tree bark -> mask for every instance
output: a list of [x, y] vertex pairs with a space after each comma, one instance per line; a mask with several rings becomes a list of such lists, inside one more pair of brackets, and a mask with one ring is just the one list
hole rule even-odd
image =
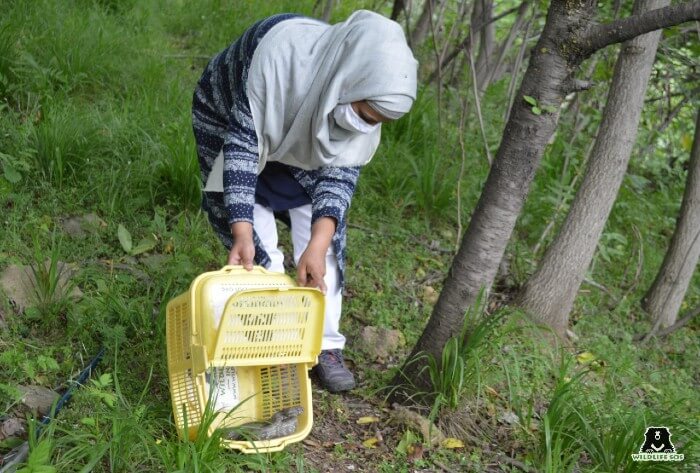
[[700, 257], [700, 110], [697, 117], [694, 141], [691, 152], [687, 179], [681, 208], [673, 236], [661, 267], [652, 285], [648, 291], [643, 301], [643, 307], [655, 319], [655, 328], [664, 328], [672, 326], [676, 322], [677, 316], [694, 271]]
[[[661, 32], [656, 31], [637, 37], [623, 45], [616, 64], [610, 91], [597, 137], [582, 183], [576, 195], [563, 225], [552, 243], [545, 253], [537, 269], [522, 289], [517, 301], [533, 319], [547, 325], [563, 338], [568, 327], [569, 314], [581, 283], [591, 262], [604, 227], [624, 177], [635, 141], [645, 95]], [[636, 0], [633, 10], [636, 14], [668, 5], [671, 0]]]
[[401, 13], [406, 11], [407, 7], [407, 1], [410, 2], [410, 0], [394, 0], [392, 11], [390, 18], [396, 22]]
[[[424, 395], [428, 401], [432, 396], [429, 376], [425, 369], [426, 360], [417, 355], [428, 354], [440, 361], [443, 348], [449, 339], [460, 332], [466, 311], [475, 301], [480, 291], [491, 287], [504, 251], [524, 202], [547, 143], [557, 126], [559, 107], [575, 82], [573, 76], [582, 60], [594, 52], [577, 46], [585, 39], [596, 4], [596, 0], [552, 0], [542, 34], [534, 49], [511, 113], [505, 127], [503, 137], [483, 190], [428, 323], [407, 361], [392, 382], [395, 388], [391, 397], [397, 401], [405, 402], [415, 395]], [[555, 112], [536, 115], [522, 97], [533, 96], [541, 106], [551, 106]], [[656, 29], [700, 17], [691, 12], [685, 17], [674, 17], [675, 23], [656, 22]]]
[[325, 4], [324, 5], [321, 17], [322, 21], [323, 21], [327, 23], [331, 20], [330, 19], [335, 2], [335, 0], [326, 0]]
[[[470, 27], [471, 31], [479, 31], [478, 40], [478, 52], [475, 63], [475, 74], [477, 81], [477, 87], [480, 92], [486, 88], [483, 85], [490, 73], [491, 65], [494, 60], [495, 40], [495, 25], [491, 20], [493, 17], [493, 0], [475, 0]], [[485, 25], [479, 29], [475, 28], [476, 25]]]
[[[443, 347], [448, 340], [461, 331], [466, 310], [474, 303], [479, 293], [490, 288], [544, 150], [557, 125], [559, 107], [565, 95], [562, 90], [571, 73], [571, 66], [561, 53], [562, 40], [587, 23], [582, 21], [583, 11], [571, 12], [569, 5], [583, 3], [554, 0], [551, 5], [543, 32], [532, 53], [529, 66], [525, 73], [520, 90], [505, 128], [502, 141], [478, 202], [430, 319], [406, 364], [392, 383], [397, 387], [393, 396], [395, 400], [405, 400], [411, 393], [425, 393], [429, 398], [430, 382], [424, 369], [425, 360], [418, 360], [416, 356], [426, 353], [440, 360]], [[557, 113], [534, 115], [529, 105], [521, 98], [525, 95], [534, 96], [542, 105], [552, 105]], [[409, 379], [413, 387], [404, 386]]]
[[499, 80], [504, 73], [506, 64], [505, 59], [506, 55], [511, 48], [516, 38], [526, 23], [526, 15], [529, 8], [529, 2], [523, 1], [518, 9], [518, 14], [507, 36], [499, 46], [498, 51], [489, 62], [486, 76], [479, 79], [478, 77], [479, 91], [482, 95], [489, 85]]
[[[425, 40], [431, 28], [431, 22], [435, 13], [440, 10], [445, 1], [446, 0], [425, 0], [424, 6], [420, 16], [415, 25], [411, 34], [411, 38], [410, 43], [412, 48], [415, 50], [420, 47]], [[435, 30], [439, 30], [440, 24], [435, 25]]]

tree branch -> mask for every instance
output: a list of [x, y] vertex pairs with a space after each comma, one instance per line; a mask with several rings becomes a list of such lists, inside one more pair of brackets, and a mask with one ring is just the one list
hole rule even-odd
[[566, 95], [572, 93], [584, 91], [588, 90], [594, 86], [593, 82], [588, 80], [584, 80], [571, 78], [564, 84], [563, 88]]
[[658, 337], [664, 337], [686, 325], [692, 318], [700, 314], [700, 306], [697, 306], [681, 319], [669, 327], [659, 331], [657, 334]]
[[[477, 25], [472, 33], [471, 29], [452, 51], [442, 62], [439, 66], [443, 68], [449, 64], [458, 56], [461, 51], [471, 47], [471, 42], [472, 34], [478, 33], [483, 28], [493, 23], [514, 12], [519, 10], [522, 6], [517, 6], [491, 18], [487, 21]], [[433, 82], [437, 76], [437, 67], [429, 77], [427, 81], [428, 84]], [[529, 3], [529, 0], [525, 0], [523, 3]]]
[[656, 9], [604, 24], [597, 25], [589, 29], [582, 42], [584, 49], [584, 58], [612, 44], [623, 42], [643, 34], [663, 28], [676, 25], [693, 20], [700, 20], [700, 1], [693, 1]]
[[[664, 337], [677, 330], [685, 326], [691, 319], [700, 314], [700, 306], [698, 306], [693, 309], [687, 312], [682, 318], [672, 325], [655, 333], [656, 337]], [[633, 337], [633, 341], [640, 341], [645, 342], [647, 338], [651, 338], [649, 334], [638, 334]]]

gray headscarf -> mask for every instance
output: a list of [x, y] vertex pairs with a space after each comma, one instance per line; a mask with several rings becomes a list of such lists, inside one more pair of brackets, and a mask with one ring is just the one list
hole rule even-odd
[[293, 19], [279, 23], [264, 36], [254, 54], [248, 76], [247, 90], [258, 140], [261, 172], [267, 160], [276, 161], [309, 170], [327, 166], [358, 166], [368, 163], [379, 145], [380, 127], [368, 134], [349, 132], [335, 125], [332, 112], [337, 105], [365, 100], [381, 115], [395, 119], [408, 112], [416, 96], [417, 64], [406, 42], [402, 28], [395, 22], [373, 12], [361, 10], [351, 15], [345, 22], [330, 26], [314, 19]]

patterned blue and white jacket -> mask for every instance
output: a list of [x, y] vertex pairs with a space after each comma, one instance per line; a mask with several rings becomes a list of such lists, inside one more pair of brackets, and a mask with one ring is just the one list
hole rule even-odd
[[[209, 63], [198, 83], [193, 98], [193, 127], [197, 146], [202, 182], [206, 183], [216, 157], [223, 147], [224, 159], [224, 193], [203, 192], [202, 207], [208, 214], [212, 224], [226, 246], [230, 248], [232, 243], [230, 229], [232, 223], [245, 221], [253, 223], [253, 212], [258, 165], [258, 143], [246, 90], [248, 73], [253, 54], [262, 37], [275, 25], [281, 21], [299, 16], [292, 14], [280, 14], [262, 20], [251, 27], [235, 42], [215, 56]], [[333, 217], [336, 221], [336, 230], [332, 244], [338, 260], [342, 282], [344, 278], [346, 235], [346, 217], [359, 175], [360, 167], [326, 167], [310, 171], [288, 166], [290, 172], [311, 198], [312, 210], [312, 225], [319, 217]], [[268, 267], [270, 260], [258, 237], [254, 232], [254, 240], [256, 248], [255, 262]]]

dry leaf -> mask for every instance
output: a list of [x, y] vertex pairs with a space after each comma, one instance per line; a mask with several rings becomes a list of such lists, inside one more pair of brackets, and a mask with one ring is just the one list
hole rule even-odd
[[368, 424], [372, 423], [379, 422], [380, 418], [373, 416], [363, 416], [365, 417], [361, 417], [357, 420], [357, 424]]
[[464, 445], [462, 441], [456, 438], [453, 438], [449, 437], [444, 439], [441, 443], [442, 448], [451, 449], [464, 448]]
[[431, 286], [428, 285], [423, 287], [423, 292], [422, 297], [424, 301], [430, 304], [435, 304], [439, 297], [439, 293]]
[[424, 450], [423, 444], [419, 443], [413, 443], [408, 446], [407, 451], [407, 461], [411, 463], [422, 459]]
[[301, 442], [304, 444], [308, 446], [317, 448], [321, 448], [322, 446], [320, 443], [315, 440], [311, 438], [306, 438]]

